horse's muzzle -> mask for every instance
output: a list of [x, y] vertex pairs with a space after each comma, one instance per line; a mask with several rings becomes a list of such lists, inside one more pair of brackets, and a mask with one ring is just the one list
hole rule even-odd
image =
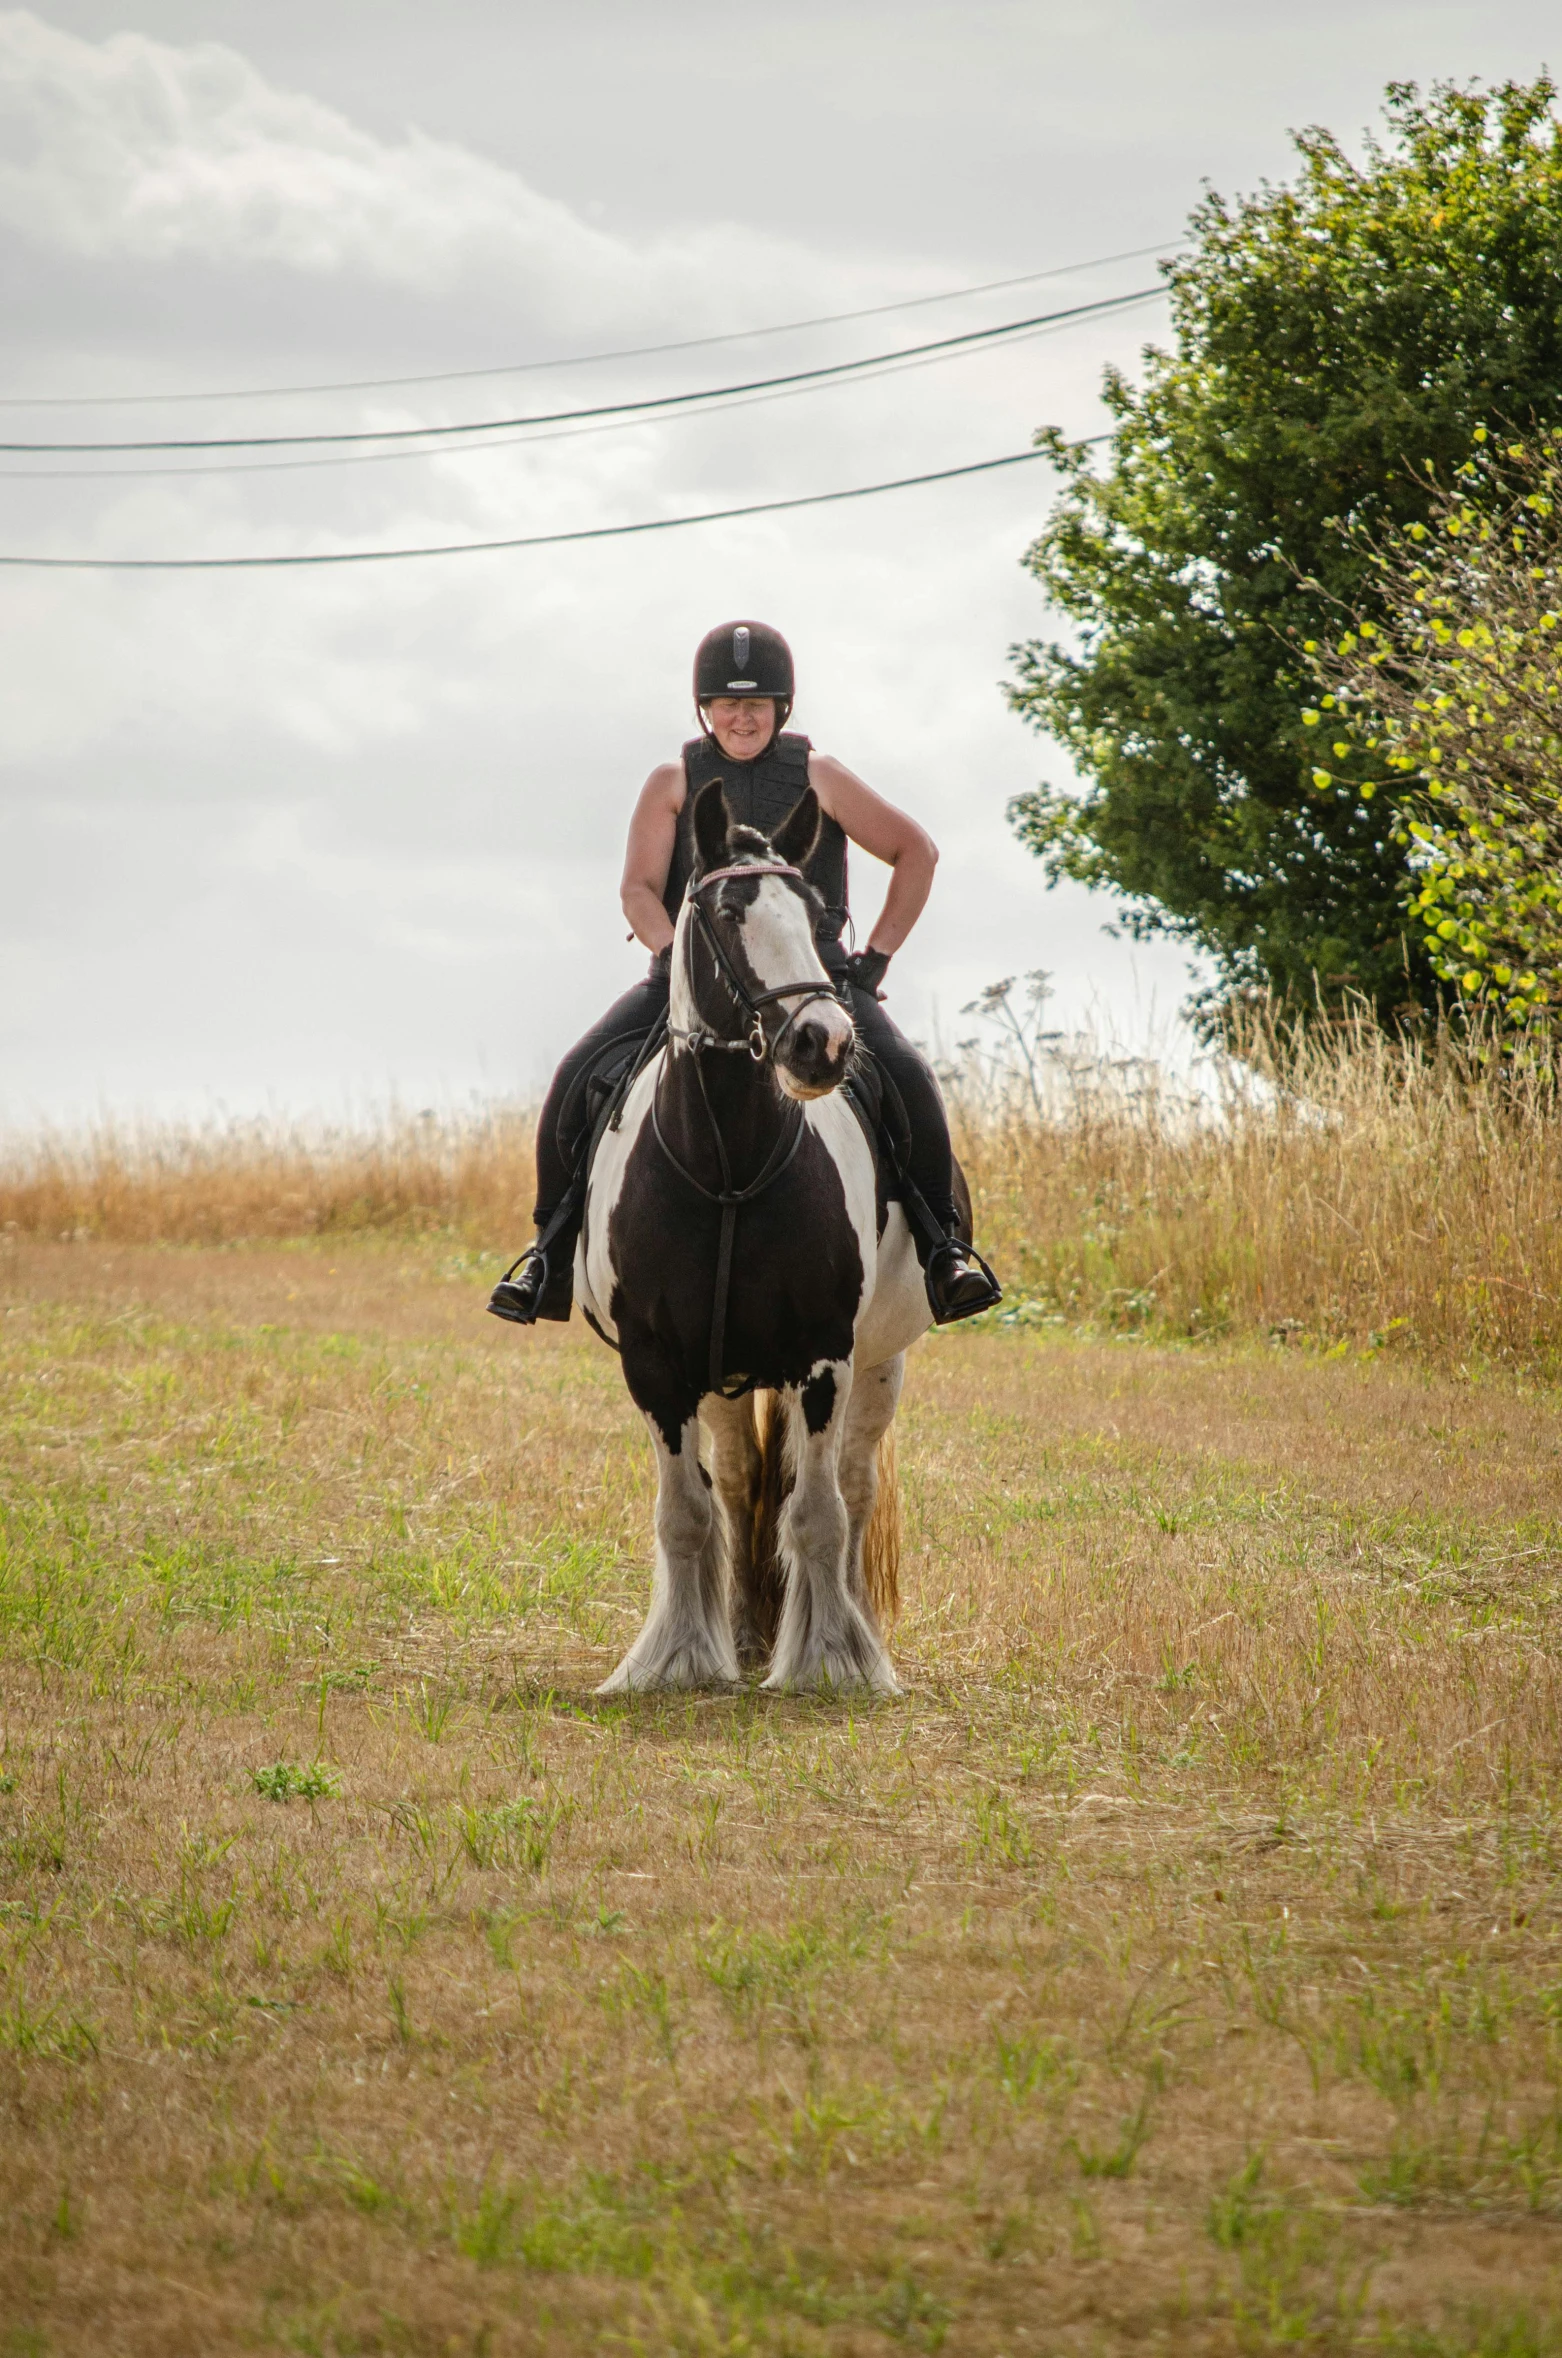
[[799, 1100], [810, 1100], [829, 1094], [843, 1082], [849, 1065], [856, 1032], [849, 1019], [840, 1020], [844, 1011], [831, 1010], [828, 1014], [802, 1016], [788, 1031], [783, 1052], [776, 1059], [777, 1077], [785, 1094]]

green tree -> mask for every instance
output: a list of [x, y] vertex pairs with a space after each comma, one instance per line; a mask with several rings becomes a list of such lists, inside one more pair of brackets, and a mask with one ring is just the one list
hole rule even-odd
[[1374, 598], [1337, 618], [1347, 626], [1302, 647], [1320, 699], [1300, 715], [1316, 750], [1311, 780], [1316, 795], [1369, 803], [1385, 795], [1397, 814], [1396, 839], [1408, 854], [1407, 903], [1433, 968], [1468, 1007], [1479, 1007], [1508, 1026], [1554, 1033], [1562, 1019], [1562, 431], [1551, 427], [1525, 442], [1476, 430], [1474, 449], [1449, 487], [1435, 486], [1428, 518], [1379, 539], [1358, 528]]
[[1390, 85], [1385, 135], [1369, 141], [1359, 167], [1325, 131], [1299, 134], [1297, 179], [1231, 204], [1212, 193], [1193, 214], [1189, 249], [1167, 266], [1176, 349], [1147, 351], [1141, 385], [1108, 371], [1103, 395], [1115, 421], [1106, 466], [1050, 428], [1039, 436], [1064, 479], [1060, 498], [1026, 562], [1074, 638], [1016, 647], [1012, 705], [1070, 752], [1083, 787], [1045, 787], [1010, 804], [1010, 818], [1054, 882], [1070, 877], [1122, 895], [1130, 931], [1171, 935], [1212, 954], [1220, 979], [1206, 1016], [1231, 992], [1259, 984], [1304, 1010], [1318, 993], [1361, 992], [1383, 1016], [1438, 1001], [1438, 976], [1403, 908], [1407, 855], [1390, 798], [1320, 797], [1311, 787], [1299, 642], [1324, 635], [1336, 602], [1371, 601], [1365, 556], [1349, 525], [1392, 530], [1426, 513], [1428, 459], [1445, 480], [1463, 462], [1480, 419], [1543, 420], [1562, 416], [1562, 145], [1551, 78], [1492, 90]]

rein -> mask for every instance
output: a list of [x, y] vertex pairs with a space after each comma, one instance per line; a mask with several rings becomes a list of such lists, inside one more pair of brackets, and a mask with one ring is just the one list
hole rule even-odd
[[[792, 1103], [792, 1119], [782, 1130], [757, 1176], [743, 1188], [735, 1188], [725, 1139], [709, 1097], [702, 1060], [704, 1052], [748, 1053], [757, 1065], [774, 1060], [776, 1050], [805, 1007], [814, 1000], [838, 997], [832, 986], [808, 980], [752, 993], [731, 959], [700, 896], [710, 886], [729, 879], [768, 875], [801, 878], [801, 871], [787, 863], [746, 863], [711, 871], [687, 889], [695, 918], [713, 955], [721, 979], [752, 1023], [747, 1036], [733, 1041], [704, 1028], [683, 1029], [669, 1024], [668, 1038], [686, 1041], [693, 1052], [695, 1073], [717, 1155], [722, 1185], [708, 1189], [674, 1154], [660, 1126], [659, 1085], [651, 1097], [651, 1126], [658, 1145], [675, 1172], [702, 1197], [720, 1207], [720, 1224], [708, 1363], [709, 1391], [734, 1399], [751, 1387], [746, 1377], [730, 1392], [724, 1364], [726, 1329], [738, 1208], [763, 1194], [789, 1167], [800, 1149], [806, 1126], [802, 1104]], [[767, 1006], [789, 999], [797, 1001], [772, 1037], [765, 1032], [761, 1011]], [[691, 998], [695, 994], [691, 955], [686, 947], [686, 965]]]

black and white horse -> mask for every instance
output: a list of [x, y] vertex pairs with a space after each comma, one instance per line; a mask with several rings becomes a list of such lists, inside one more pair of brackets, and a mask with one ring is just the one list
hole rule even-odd
[[905, 1350], [931, 1323], [925, 1288], [901, 1206], [886, 1202], [873, 1150], [840, 1087], [853, 1057], [855, 1029], [818, 956], [812, 927], [820, 904], [800, 871], [818, 832], [818, 803], [809, 789], [772, 841], [730, 822], [719, 781], [701, 791], [693, 815], [698, 862], [673, 939], [668, 1041], [633, 1082], [616, 1129], [605, 1131], [593, 1168], [575, 1270], [576, 1296], [597, 1330], [620, 1349], [627, 1384], [649, 1427], [659, 1470], [652, 1600], [642, 1631], [601, 1691], [721, 1686], [768, 1662], [765, 1688], [852, 1687], [897, 1691], [880, 1618], [893, 1603], [896, 1498], [880, 1476], [902, 1383]]

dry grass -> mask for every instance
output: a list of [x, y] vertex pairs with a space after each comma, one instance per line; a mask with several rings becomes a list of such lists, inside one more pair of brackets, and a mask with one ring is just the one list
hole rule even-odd
[[368, 1242], [209, 1252], [13, 1241], [0, 1248], [0, 2352], [363, 2352], [1390, 2351], [1440, 2358], [1535, 2358], [1562, 2350], [1562, 1922], [1560, 1915], [1557, 1395], [1359, 1358], [1007, 1334], [945, 1335], [916, 1354], [902, 1430], [907, 1602], [896, 1645], [909, 1697], [881, 1710], [746, 1699], [595, 1704], [588, 1695], [644, 1605], [649, 1461], [611, 1358], [574, 1329], [516, 1336], [479, 1315], [486, 1274], [440, 1246]]
[[[1008, 1319], [1181, 1338], [1269, 1332], [1305, 1346], [1386, 1348], [1452, 1364], [1490, 1362], [1553, 1373], [1562, 1355], [1562, 1109], [1552, 1077], [1541, 1069], [1505, 1072], [1444, 1042], [1424, 1052], [1395, 1045], [1366, 1024], [1286, 1049], [1255, 1027], [1246, 1063], [1224, 1069], [1216, 1096], [1197, 1109], [1150, 1063], [1116, 1059], [1091, 1042], [1040, 1043], [1024, 1015], [1004, 1048], [970, 1054], [951, 1080], [958, 1144], [976, 1195], [979, 1234], [1012, 1291]], [[128, 1242], [221, 1243], [381, 1232], [515, 1252], [531, 1231], [531, 1118], [499, 1107], [464, 1118], [394, 1116], [364, 1130], [317, 1134], [273, 1124], [14, 1141], [0, 1152], [0, 1234]]]
[[534, 1184], [531, 1114], [497, 1104], [464, 1116], [390, 1112], [357, 1128], [323, 1128], [266, 1119], [195, 1127], [105, 1125], [93, 1131], [14, 1138], [0, 1145], [0, 1232], [64, 1239], [211, 1244], [391, 1231], [411, 1235], [457, 1230], [493, 1246], [513, 1236], [516, 1250], [530, 1233]]
[[1189, 1338], [1255, 1330], [1310, 1344], [1385, 1347], [1451, 1362], [1487, 1360], [1554, 1371], [1562, 1354], [1562, 1108], [1554, 1075], [1539, 1064], [1515, 1069], [1443, 1041], [1422, 1049], [1391, 1041], [1366, 1022], [1285, 1044], [1255, 1025], [1244, 1060], [1217, 1072], [1215, 1098], [1195, 1106], [1150, 1063], [1111, 1059], [1090, 1043], [1063, 1044], [1025, 1064], [1014, 1041], [995, 1072], [973, 1059], [954, 1083], [959, 1147], [973, 1185], [980, 1231], [1028, 1316]]

